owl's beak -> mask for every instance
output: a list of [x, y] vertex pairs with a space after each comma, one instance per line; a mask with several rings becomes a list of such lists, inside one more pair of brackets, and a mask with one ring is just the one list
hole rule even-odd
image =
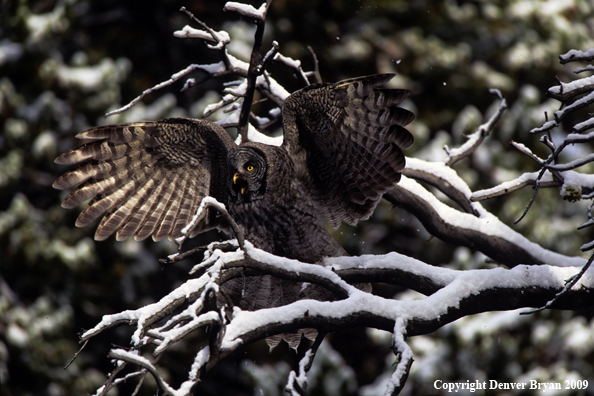
[[[240, 177], [239, 173], [235, 173], [233, 177], [233, 184], [236, 185], [238, 180]], [[243, 196], [245, 194], [246, 188], [245, 183], [241, 183], [243, 184], [240, 187], [240, 192]]]

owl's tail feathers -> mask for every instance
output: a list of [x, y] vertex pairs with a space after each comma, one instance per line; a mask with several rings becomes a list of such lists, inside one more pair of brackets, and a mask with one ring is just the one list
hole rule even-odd
[[[252, 311], [265, 308], [277, 307], [286, 305], [301, 299], [314, 299], [324, 301], [333, 300], [333, 295], [327, 289], [314, 285], [310, 285], [304, 289], [301, 283], [282, 280], [269, 275], [233, 279], [225, 283], [223, 287], [233, 303], [242, 309]], [[297, 331], [275, 335], [266, 338], [267, 344], [272, 348], [276, 346], [282, 341], [286, 341], [291, 348], [295, 349], [299, 346], [303, 336], [313, 341], [317, 335], [317, 330], [312, 328], [297, 329]]]
[[289, 333], [279, 334], [272, 336], [266, 338], [266, 342], [271, 349], [272, 349], [279, 345], [281, 341], [285, 341], [289, 346], [291, 348], [296, 350], [299, 346], [301, 342], [303, 336], [314, 342], [318, 334], [317, 329], [311, 328], [305, 328]]

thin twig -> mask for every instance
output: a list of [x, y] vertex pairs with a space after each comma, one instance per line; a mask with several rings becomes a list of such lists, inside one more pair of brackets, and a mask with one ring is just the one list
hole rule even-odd
[[262, 75], [268, 68], [273, 61], [276, 55], [279, 51], [279, 46], [278, 42], [274, 41], [272, 43], [272, 47], [267, 53], [264, 57], [262, 64], [259, 66], [258, 71], [258, 75]]
[[74, 361], [77, 357], [82, 351], [86, 346], [89, 340], [88, 339], [84, 341], [83, 344], [80, 349], [76, 352], [72, 358], [66, 365], [63, 369], [67, 369]]
[[298, 374], [294, 370], [290, 373], [285, 390], [288, 393], [292, 396], [302, 396], [306, 395], [307, 385], [307, 375], [313, 363], [317, 351], [327, 333], [325, 332], [319, 332], [315, 340], [312, 344], [301, 357], [298, 366]]
[[312, 47], [311, 46], [307, 46], [307, 48], [311, 55], [313, 59], [314, 63], [314, 74], [316, 82], [317, 83], [321, 83], [322, 81], [321, 75], [319, 69], [319, 64], [318, 59]]
[[458, 148], [449, 150], [451, 149], [444, 147], [450, 159], [445, 164], [451, 167], [459, 161], [471, 155], [482, 143], [490, 133], [504, 112], [507, 108], [507, 104], [500, 91], [496, 89], [492, 89], [488, 91], [499, 98], [500, 104], [497, 110], [489, 120], [478, 128], [478, 130], [468, 137], [468, 141]]
[[405, 384], [409, 374], [411, 366], [414, 360], [411, 348], [406, 344], [405, 339], [407, 325], [406, 320], [400, 317], [396, 318], [393, 333], [393, 351], [397, 358], [396, 364], [396, 368], [390, 379], [385, 393], [386, 395], [395, 396], [399, 394]]
[[216, 44], [220, 44], [220, 40], [215, 31], [206, 24], [197, 18], [188, 10], [185, 7], [181, 6], [180, 11], [185, 13], [193, 20], [208, 31], [208, 33], [212, 36], [213, 40]]
[[540, 182], [540, 180], [543, 176], [546, 170], [547, 169], [543, 167], [539, 173], [535, 181], [533, 194], [531, 198], [522, 215], [514, 221], [514, 224], [518, 224], [527, 214], [529, 210], [534, 202], [539, 188]]
[[120, 350], [111, 350], [108, 355], [108, 356], [112, 358], [117, 359], [123, 363], [127, 362], [135, 364], [140, 366], [149, 371], [160, 388], [166, 392], [172, 395], [172, 389], [162, 377], [151, 363], [146, 362], [142, 359], [131, 359], [126, 355], [121, 353]]
[[247, 142], [248, 141], [249, 118], [256, 86], [256, 81], [260, 71], [262, 63], [262, 57], [260, 52], [263, 42], [263, 37], [265, 25], [265, 16], [272, 0], [267, 0], [265, 9], [262, 16], [262, 19], [258, 18], [254, 19], [256, 26], [256, 31], [254, 37], [254, 42], [250, 58], [250, 62], [247, 75], [247, 86], [239, 117], [238, 130], [238, 135], [240, 135], [243, 142]]

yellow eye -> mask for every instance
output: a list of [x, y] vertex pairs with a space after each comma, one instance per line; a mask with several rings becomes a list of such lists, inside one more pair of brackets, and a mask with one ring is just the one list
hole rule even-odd
[[251, 165], [247, 165], [246, 168], [246, 170], [250, 172], [253, 171], [254, 167]]

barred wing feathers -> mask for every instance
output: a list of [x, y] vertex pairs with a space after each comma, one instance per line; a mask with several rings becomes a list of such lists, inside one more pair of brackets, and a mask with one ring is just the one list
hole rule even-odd
[[309, 86], [289, 96], [283, 106], [284, 139], [283, 144], [295, 161], [298, 174], [309, 185], [312, 197], [321, 208], [324, 216], [336, 227], [342, 219], [350, 224], [369, 217], [383, 194], [397, 182], [405, 165], [405, 158], [402, 150], [410, 147], [415, 139], [405, 127], [415, 118], [410, 111], [397, 107], [411, 92], [406, 90], [376, 88], [388, 82], [395, 75], [383, 74], [346, 80], [333, 84], [320, 84]]
[[[92, 141], [58, 156], [55, 162], [59, 164], [79, 166], [58, 178], [53, 186], [60, 190], [76, 187], [64, 200], [62, 207], [71, 208], [91, 199], [77, 219], [76, 226], [84, 227], [105, 213], [95, 234], [95, 239], [104, 240], [116, 231], [118, 240], [123, 240], [133, 235], [138, 241], [152, 235], [154, 241], [168, 237], [172, 239], [181, 235], [181, 229], [187, 225], [205, 196], [209, 195], [226, 204], [227, 196], [225, 185], [227, 152], [234, 144], [225, 130], [218, 125], [207, 121], [178, 118], [173, 118], [152, 122], [141, 122], [97, 127], [78, 134], [78, 138]], [[208, 213], [203, 221], [208, 222], [211, 217]], [[195, 235], [200, 230], [196, 229], [191, 236]]]

